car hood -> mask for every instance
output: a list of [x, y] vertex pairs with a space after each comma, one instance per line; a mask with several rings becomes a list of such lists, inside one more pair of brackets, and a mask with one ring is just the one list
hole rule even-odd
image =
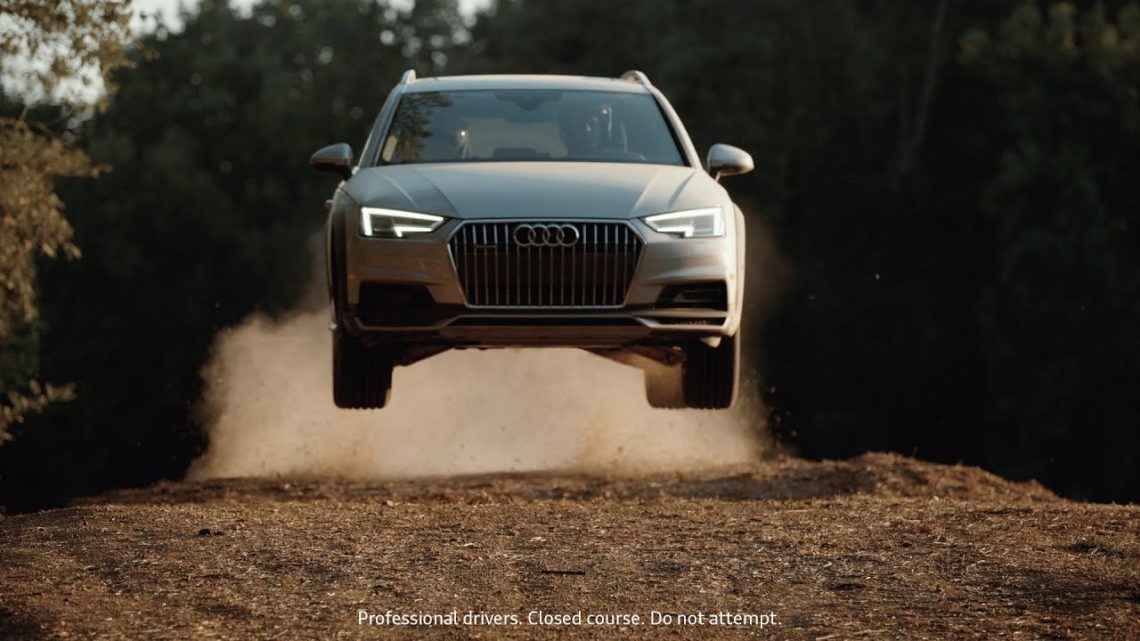
[[472, 162], [384, 166], [362, 169], [343, 185], [344, 190], [357, 204], [432, 213], [466, 219], [491, 218], [622, 218], [726, 203], [728, 194], [702, 170], [684, 166], [591, 162]]

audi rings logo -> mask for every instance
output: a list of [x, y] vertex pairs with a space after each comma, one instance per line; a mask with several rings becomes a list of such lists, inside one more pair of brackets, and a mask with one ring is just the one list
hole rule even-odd
[[577, 244], [580, 239], [580, 232], [575, 226], [568, 224], [520, 224], [513, 229], [513, 240], [517, 246], [530, 248], [539, 247], [571, 247]]

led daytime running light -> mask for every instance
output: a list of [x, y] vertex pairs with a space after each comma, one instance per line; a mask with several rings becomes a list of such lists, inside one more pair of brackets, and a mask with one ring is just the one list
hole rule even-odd
[[[445, 219], [437, 215], [370, 207], [362, 207], [361, 212], [361, 228], [364, 235], [372, 237], [390, 237], [403, 238], [405, 234], [424, 233], [432, 232], [440, 226]], [[387, 219], [391, 223], [389, 229], [377, 230], [374, 224], [374, 218]]]

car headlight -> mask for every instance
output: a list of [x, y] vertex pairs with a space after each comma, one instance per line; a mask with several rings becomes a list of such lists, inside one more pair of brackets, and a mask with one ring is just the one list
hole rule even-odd
[[437, 215], [370, 207], [361, 207], [361, 229], [364, 236], [383, 238], [402, 238], [408, 234], [433, 232], [447, 219]]
[[662, 233], [676, 235], [683, 238], [702, 238], [723, 236], [725, 227], [723, 210], [719, 207], [696, 209], [658, 214], [642, 218], [653, 230]]

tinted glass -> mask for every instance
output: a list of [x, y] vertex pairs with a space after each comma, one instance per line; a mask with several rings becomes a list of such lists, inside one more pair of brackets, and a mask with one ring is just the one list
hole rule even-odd
[[651, 95], [613, 92], [543, 90], [501, 90], [411, 93], [402, 98], [381, 150], [380, 163], [387, 164], [480, 161], [573, 161], [628, 162], [682, 165], [683, 161], [674, 139], [656, 102]]

